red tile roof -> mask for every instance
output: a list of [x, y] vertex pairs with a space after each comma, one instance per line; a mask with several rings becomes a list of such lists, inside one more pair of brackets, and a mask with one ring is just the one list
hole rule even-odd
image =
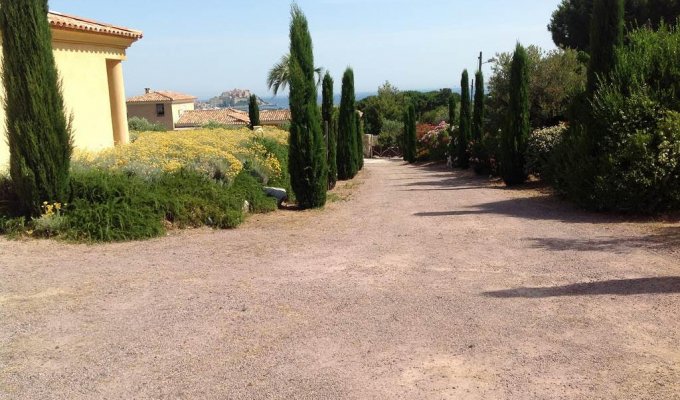
[[136, 40], [143, 38], [143, 33], [140, 31], [118, 26], [98, 22], [80, 17], [50, 11], [48, 14], [48, 21], [53, 28], [71, 30], [82, 31], [114, 36], [127, 37]]
[[197, 110], [187, 111], [182, 114], [179, 120], [176, 124], [177, 128], [199, 127], [212, 122], [222, 124], [236, 126], [245, 126], [249, 124], [249, 119], [247, 114], [235, 110], [223, 109], [218, 110]]
[[[187, 111], [183, 113], [176, 125], [178, 128], [199, 127], [212, 122], [228, 125], [239, 126], [250, 125], [250, 119], [247, 113], [243, 111], [232, 109], [219, 109], [217, 110], [201, 110]], [[290, 120], [290, 110], [264, 110], [260, 112], [260, 119], [262, 124], [275, 124], [285, 122]]]
[[189, 102], [197, 100], [197, 97], [176, 92], [168, 91], [152, 91], [143, 95], [132, 97], [127, 100], [128, 103], [143, 103], [172, 102]]

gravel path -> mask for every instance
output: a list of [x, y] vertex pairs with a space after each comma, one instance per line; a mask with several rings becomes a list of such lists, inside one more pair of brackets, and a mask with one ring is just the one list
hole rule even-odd
[[638, 223], [581, 212], [534, 189], [508, 190], [464, 173], [424, 166], [407, 166], [395, 161], [369, 161], [360, 178], [339, 188], [338, 200], [323, 211], [285, 212], [253, 217], [240, 230], [182, 232], [154, 241], [98, 246], [68, 245], [52, 241], [13, 242], [0, 239], [0, 399], [629, 399], [680, 399], [680, 224]]

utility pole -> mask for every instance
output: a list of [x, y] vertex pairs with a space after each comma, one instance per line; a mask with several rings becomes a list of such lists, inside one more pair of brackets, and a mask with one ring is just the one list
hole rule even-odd
[[480, 51], [479, 58], [479, 70], [481, 73], [483, 62], [483, 52]]

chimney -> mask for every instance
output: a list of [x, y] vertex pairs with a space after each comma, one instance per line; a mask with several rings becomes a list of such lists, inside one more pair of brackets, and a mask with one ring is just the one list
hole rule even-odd
[[145, 88], [145, 93], [147, 94], [151, 93], [151, 88]]

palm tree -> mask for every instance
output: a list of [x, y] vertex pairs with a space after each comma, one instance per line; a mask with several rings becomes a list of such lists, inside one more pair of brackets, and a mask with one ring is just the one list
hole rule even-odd
[[[267, 80], [268, 89], [273, 91], [274, 95], [278, 94], [279, 90], [285, 90], [289, 83], [290, 76], [289, 73], [290, 54], [285, 54], [278, 63], [277, 63], [270, 69]], [[315, 72], [317, 76], [317, 86], [321, 85], [324, 73], [324, 68], [320, 67], [315, 69]]]

